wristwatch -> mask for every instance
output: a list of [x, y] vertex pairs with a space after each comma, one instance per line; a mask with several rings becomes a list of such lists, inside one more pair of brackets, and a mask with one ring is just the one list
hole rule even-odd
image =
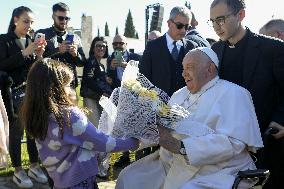
[[181, 146], [179, 150], [180, 154], [182, 155], [186, 155], [186, 151], [183, 141], [181, 141]]

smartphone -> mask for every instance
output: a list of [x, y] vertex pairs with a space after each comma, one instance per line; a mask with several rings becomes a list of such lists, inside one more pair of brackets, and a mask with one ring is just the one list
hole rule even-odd
[[74, 34], [72, 34], [68, 33], [65, 40], [66, 40], [68, 44], [72, 44], [74, 39]]
[[45, 40], [45, 34], [41, 33], [37, 33], [35, 37], [35, 40], [33, 41], [41, 43], [42, 42]]
[[116, 50], [115, 52], [114, 50], [114, 57], [119, 65], [119, 67], [122, 63], [123, 59], [122, 51], [120, 51]]

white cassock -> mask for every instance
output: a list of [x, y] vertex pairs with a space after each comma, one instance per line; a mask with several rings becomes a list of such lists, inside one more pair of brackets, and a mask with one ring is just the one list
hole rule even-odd
[[248, 151], [255, 151], [263, 146], [259, 127], [250, 93], [245, 89], [237, 85], [221, 79], [217, 76], [203, 87], [198, 93], [190, 94], [186, 86], [173, 94], [169, 104], [178, 104], [184, 107], [190, 112], [190, 116], [185, 120], [179, 123], [173, 135], [175, 137], [183, 141], [186, 149], [187, 155], [174, 154], [161, 147], [160, 150], [135, 162], [123, 170], [120, 174], [117, 181], [116, 189], [206, 189], [230, 189], [235, 179], [236, 174], [241, 170], [255, 169], [255, 165]]

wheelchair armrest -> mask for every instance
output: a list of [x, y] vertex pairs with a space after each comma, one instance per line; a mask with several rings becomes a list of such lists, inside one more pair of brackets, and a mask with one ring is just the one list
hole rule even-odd
[[232, 189], [237, 189], [238, 186], [240, 182], [244, 179], [248, 179], [259, 178], [259, 182], [258, 180], [257, 184], [261, 184], [263, 186], [268, 178], [270, 174], [269, 170], [265, 169], [255, 169], [257, 170], [253, 170], [239, 171], [233, 184]]
[[259, 177], [257, 178], [262, 177], [268, 177], [270, 173], [269, 170], [265, 169], [255, 169], [257, 170], [253, 170], [239, 171], [237, 175], [237, 176], [243, 178], [252, 178]]

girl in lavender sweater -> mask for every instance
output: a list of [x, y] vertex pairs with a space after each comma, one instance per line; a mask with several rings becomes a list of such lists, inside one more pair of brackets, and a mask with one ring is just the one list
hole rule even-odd
[[41, 160], [53, 181], [56, 189], [66, 188], [71, 189], [80, 189], [78, 188], [94, 189], [98, 188], [96, 182], [95, 177], [98, 171], [97, 152], [112, 152], [138, 149], [138, 140], [133, 138], [125, 139], [116, 139], [101, 132], [89, 121], [83, 111], [72, 103], [72, 92], [70, 88], [70, 83], [72, 80], [73, 75], [69, 68], [62, 63], [48, 58], [46, 58], [33, 65], [28, 75], [26, 93], [22, 108], [22, 122], [25, 127], [28, 134], [36, 139], [37, 146]]

